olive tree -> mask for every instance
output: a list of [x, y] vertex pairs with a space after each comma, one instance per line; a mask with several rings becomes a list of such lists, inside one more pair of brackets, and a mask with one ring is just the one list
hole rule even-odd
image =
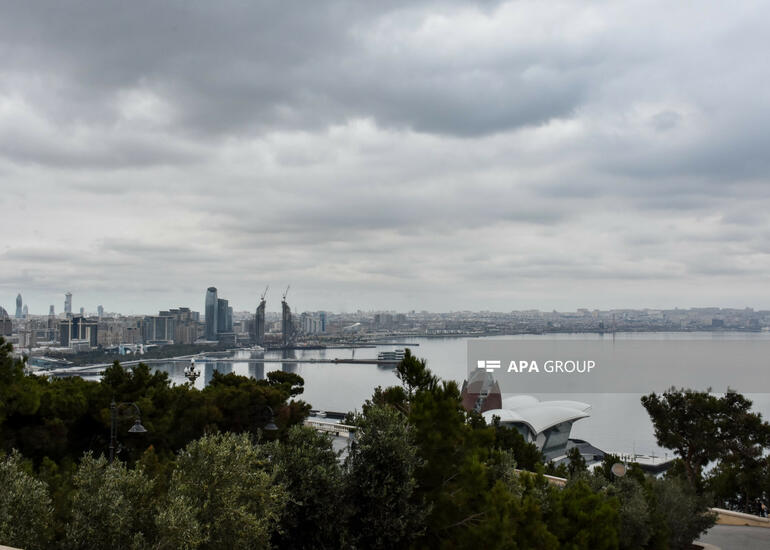
[[267, 454], [246, 434], [223, 433], [207, 435], [188, 444], [178, 455], [176, 468], [172, 475], [167, 500], [162, 506], [157, 518], [160, 546], [164, 548], [203, 548], [254, 549], [269, 548], [272, 533], [286, 504], [288, 496], [283, 486], [275, 482], [274, 474], [268, 473]]
[[44, 548], [51, 533], [52, 510], [51, 501], [46, 484], [34, 478], [24, 470], [20, 454], [14, 450], [10, 455], [0, 459], [0, 528], [0, 545], [4, 544], [29, 549]]
[[71, 518], [66, 530], [65, 546], [74, 549], [136, 549], [149, 547], [155, 537], [153, 483], [141, 468], [131, 469], [118, 459], [111, 464], [102, 456], [97, 458], [88, 452], [83, 458], [74, 476], [74, 490], [71, 507]]

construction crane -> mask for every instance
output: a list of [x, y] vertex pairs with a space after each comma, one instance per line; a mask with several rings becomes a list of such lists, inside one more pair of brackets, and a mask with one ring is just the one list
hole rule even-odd
[[268, 284], [265, 289], [261, 296], [261, 301], [264, 301], [265, 299], [265, 297], [269, 288], [269, 284]]
[[282, 299], [284, 302], [286, 299], [286, 297], [290, 288], [290, 285], [288, 285], [286, 290], [283, 294]]

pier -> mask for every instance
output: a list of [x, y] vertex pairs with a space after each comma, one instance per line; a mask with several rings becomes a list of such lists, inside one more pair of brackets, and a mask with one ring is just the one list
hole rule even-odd
[[[215, 363], [231, 363], [268, 364], [272, 363], [287, 364], [298, 364], [302, 363], [315, 364], [353, 364], [366, 365], [370, 364], [388, 367], [394, 367], [400, 362], [396, 360], [379, 360], [375, 358], [331, 358], [327, 359], [315, 358], [298, 359], [294, 358], [245, 358], [241, 359], [208, 357], [185, 357], [183, 358], [151, 359], [141, 360], [121, 361], [121, 366], [130, 367], [143, 363], [151, 365], [174, 363], [188, 365], [194, 358], [197, 365]], [[67, 367], [38, 371], [37, 374], [59, 376], [75, 376], [83, 374], [98, 374], [113, 364], [111, 362], [93, 365]]]

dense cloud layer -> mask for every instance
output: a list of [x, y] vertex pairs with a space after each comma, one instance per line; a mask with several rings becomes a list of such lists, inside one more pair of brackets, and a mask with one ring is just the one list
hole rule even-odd
[[64, 290], [73, 290], [76, 308], [146, 312], [182, 304], [201, 309], [205, 288], [213, 283], [241, 309], [252, 309], [263, 286], [292, 283], [294, 302], [301, 309], [498, 309], [710, 305], [770, 307], [765, 293], [770, 257], [768, 105], [768, 5], [756, 1], [726, 8], [722, 4], [531, 2], [311, 2], [294, 6], [279, 2], [3, 2], [0, 32], [0, 206], [4, 239], [0, 248], [0, 304], [8, 305], [20, 290], [34, 312], [44, 313], [51, 302], [60, 310]]

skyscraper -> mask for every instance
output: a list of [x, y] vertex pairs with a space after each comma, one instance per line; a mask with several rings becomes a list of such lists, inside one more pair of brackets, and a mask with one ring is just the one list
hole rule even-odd
[[66, 316], [71, 316], [72, 314], [72, 293], [68, 291], [68, 292], [65, 293], [64, 312]]
[[205, 302], [205, 339], [211, 341], [217, 340], [217, 316], [217, 306], [218, 304], [217, 291], [216, 287], [209, 287], [207, 290]]
[[255, 327], [254, 340], [255, 344], [262, 346], [264, 342], [265, 326], [265, 314], [266, 302], [263, 296], [256, 310], [255, 321]]
[[21, 294], [19, 293], [16, 298], [16, 307], [15, 318], [20, 319], [23, 317], [23, 312], [22, 305], [23, 303]]
[[98, 305], [97, 312], [98, 310], [98, 318], [101, 319], [104, 315], [104, 309], [102, 305]]
[[22, 312], [22, 317], [26, 319], [27, 318], [28, 318], [29, 313], [28, 306], [27, 304], [24, 304]]
[[6, 310], [2, 307], [0, 307], [0, 336], [7, 336], [12, 334], [13, 328], [12, 320], [10, 318]]
[[217, 330], [218, 334], [230, 332], [228, 329], [228, 312], [229, 304], [228, 300], [219, 298], [217, 301]]
[[50, 305], [49, 310], [49, 314], [47, 322], [47, 339], [50, 341], [55, 340], [58, 327], [56, 322], [55, 311], [54, 305]]
[[291, 310], [284, 297], [282, 301], [282, 329], [283, 347], [290, 347], [293, 343], [295, 334]]

